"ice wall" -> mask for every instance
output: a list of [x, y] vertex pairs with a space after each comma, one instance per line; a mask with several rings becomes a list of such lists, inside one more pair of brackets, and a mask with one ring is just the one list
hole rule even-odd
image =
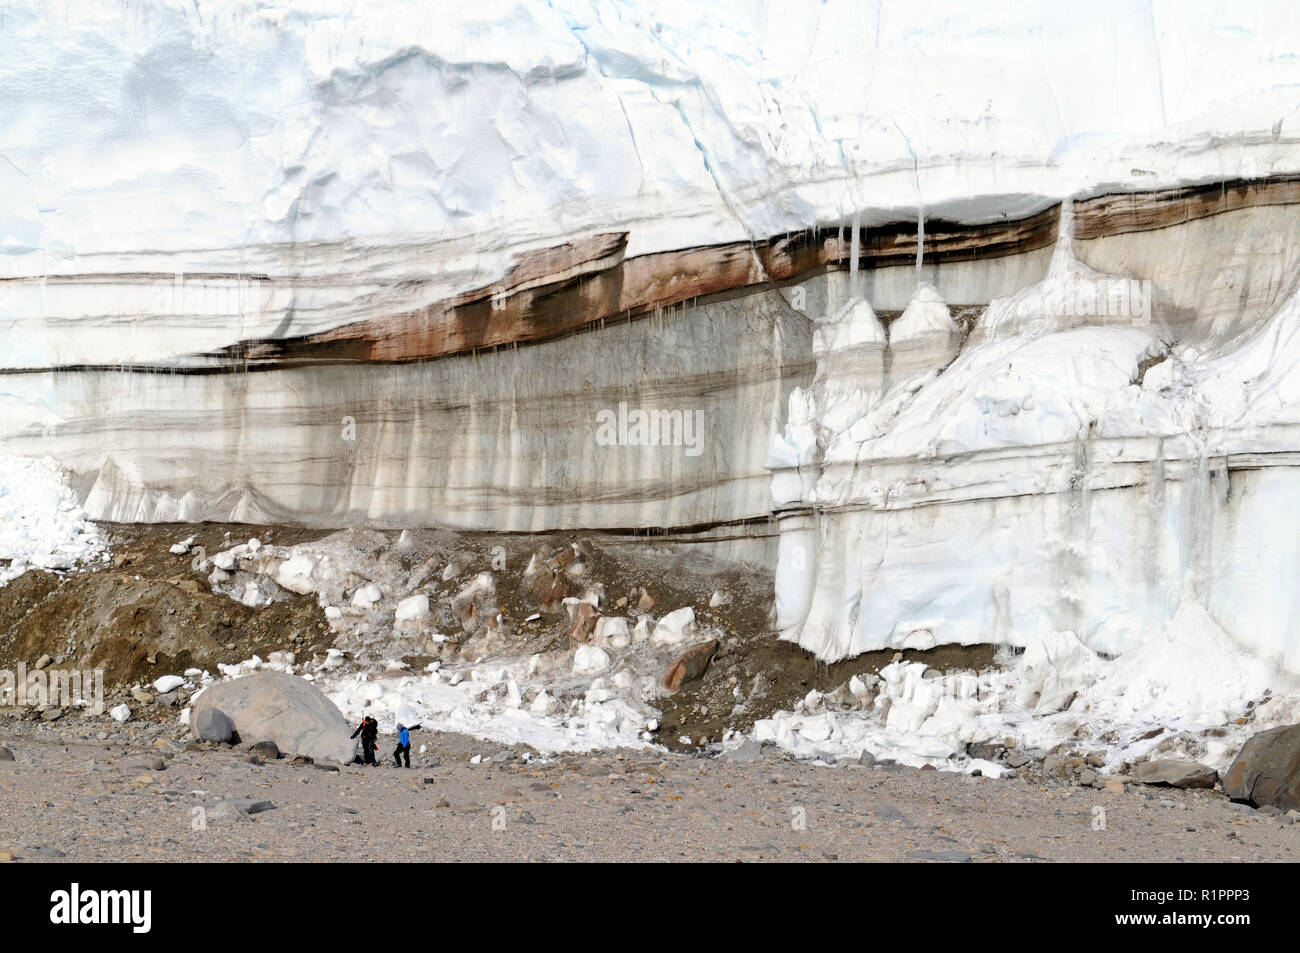
[[[790, 402], [801, 410], [775, 445], [774, 498], [784, 515], [777, 589], [782, 635], [831, 660], [878, 648], [926, 648], [947, 642], [1030, 645], [1063, 630], [1073, 631], [1093, 650], [1111, 654], [1129, 652], [1166, 627], [1185, 591], [1204, 604], [1232, 636], [1255, 651], [1300, 671], [1300, 618], [1284, 574], [1294, 571], [1292, 500], [1300, 490], [1297, 372], [1300, 296], [1293, 291], [1262, 324], [1209, 351], [1180, 342], [1175, 326], [1120, 304], [1143, 300], [1134, 280], [1095, 271], [1076, 260], [1065, 214], [1062, 235], [1043, 280], [989, 304], [953, 359], [940, 371], [894, 382], [861, 403], [857, 420], [796, 390]], [[835, 371], [820, 357], [816, 380]], [[789, 467], [796, 455], [800, 481], [791, 482]], [[788, 448], [821, 448], [799, 456]]]
[[[680, 3], [491, 0], [477, 3], [90, 2], [8, 3], [0, 30], [0, 451], [53, 456], [95, 518], [236, 519], [502, 529], [757, 526], [771, 511], [768, 470], [790, 526], [836, 507], [884, 512], [1053, 491], [1110, 470], [1079, 421], [1112, 413], [1111, 398], [1175, 341], [1207, 355], [1265, 319], [1290, 295], [1300, 262], [1297, 12], [1280, 1], [1235, 11], [1193, 2], [1110, 3], [1078, 10], [1055, 4]], [[1014, 322], [995, 327], [987, 347], [958, 349], [965, 332], [942, 309], [1016, 297], [1065, 260], [1052, 240], [1056, 202], [1079, 195], [1071, 271], [1149, 289], [1157, 321], [1097, 336], [1087, 320], [1040, 340]], [[598, 441], [597, 412], [705, 413], [702, 446]], [[1190, 408], [1150, 394], [1123, 406], [1150, 418], [1123, 445], [1123, 480], [1153, 458], [1153, 434], [1166, 435], [1169, 460], [1200, 458], [1180, 440]], [[1198, 359], [1180, 352], [1157, 376], [1196, 371]], [[853, 647], [845, 625], [809, 643]], [[1271, 453], [1271, 431], [1251, 445]]]

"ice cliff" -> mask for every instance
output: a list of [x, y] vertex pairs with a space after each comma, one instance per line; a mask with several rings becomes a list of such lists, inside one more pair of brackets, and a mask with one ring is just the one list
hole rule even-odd
[[[1092, 652], [1126, 652], [1166, 626], [1188, 590], [1237, 641], [1300, 668], [1295, 572], [1297, 281], [1300, 271], [1300, 13], [1280, 2], [1227, 11], [1210, 3], [1002, 4], [510, 2], [157, 2], [8, 4], [0, 15], [0, 453], [53, 458], [90, 518], [132, 521], [229, 520], [510, 530], [652, 528], [683, 535], [730, 526], [737, 555], [778, 565], [778, 624], [784, 636], [831, 660], [872, 648], [989, 641], [1021, 645], [1069, 630]], [[602, 413], [663, 424], [600, 440]]]

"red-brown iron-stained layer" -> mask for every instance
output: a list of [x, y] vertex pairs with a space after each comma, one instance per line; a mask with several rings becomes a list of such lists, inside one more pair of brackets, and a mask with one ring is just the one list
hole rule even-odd
[[[502, 281], [415, 311], [365, 320], [302, 337], [242, 342], [223, 353], [238, 356], [249, 369], [303, 362], [338, 361], [402, 362], [431, 359], [485, 348], [547, 340], [606, 318], [630, 318], [687, 301], [803, 280], [822, 271], [847, 268], [851, 244], [848, 228], [825, 228], [754, 241], [694, 247], [625, 258], [627, 233], [604, 234], [524, 254]], [[1300, 176], [1245, 180], [1147, 192], [1103, 195], [1075, 202], [1075, 236], [1077, 240], [1162, 228], [1250, 206], [1300, 203]], [[1055, 240], [1060, 210], [1056, 206], [1019, 220], [969, 226], [940, 220], [926, 222], [923, 257], [931, 264], [997, 258], [1049, 247]], [[874, 268], [911, 263], [916, 255], [916, 223], [899, 222], [861, 230], [859, 267]]]

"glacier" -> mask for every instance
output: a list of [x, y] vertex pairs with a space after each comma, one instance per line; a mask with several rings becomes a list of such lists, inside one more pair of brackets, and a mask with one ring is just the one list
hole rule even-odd
[[[873, 651], [990, 643], [1024, 653], [1007, 674], [932, 678], [900, 661], [883, 674], [888, 712], [871, 721], [826, 711], [818, 699], [758, 732], [801, 754], [850, 757], [865, 748], [942, 761], [1002, 723], [1047, 742], [1079, 727], [1045, 702], [1071, 690], [1140, 757], [1142, 719], [1116, 708], [1117, 696], [1180, 698], [1180, 711], [1229, 712], [1231, 695], [1286, 695], [1300, 666], [1300, 606], [1294, 593], [1300, 513], [1300, 12], [1288, 3], [1106, 2], [1076, 9], [1049, 3], [669, 2], [490, 0], [475, 4], [133, 0], [118, 3], [11, 2], [0, 17], [0, 464], [3, 573], [101, 558], [105, 546], [92, 522], [232, 522], [509, 532], [644, 532], [775, 571], [774, 633], [829, 662]], [[625, 409], [700, 421], [701, 444], [601, 440], [600, 420]], [[407, 698], [347, 698], [444, 708], [443, 686], [411, 681]], [[1160, 679], [1162, 660], [1192, 655], [1181, 695]], [[1199, 691], [1213, 665], [1240, 673], [1220, 694]]]

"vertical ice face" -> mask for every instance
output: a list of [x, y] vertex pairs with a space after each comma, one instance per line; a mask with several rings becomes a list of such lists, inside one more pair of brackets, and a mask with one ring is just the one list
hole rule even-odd
[[[1292, 393], [1297, 308], [1293, 298], [1282, 303], [1264, 325], [1210, 356], [1175, 343], [1142, 281], [1089, 268], [1075, 256], [1068, 203], [1044, 279], [992, 303], [953, 359], [960, 334], [936, 290], [922, 286], [890, 329], [886, 376], [873, 378], [826, 347], [818, 356], [817, 387], [842, 394], [867, 384], [876, 395], [874, 406], [847, 423], [815, 404], [821, 448], [816, 487], [796, 501], [794, 482], [778, 470], [785, 530], [777, 579], [781, 635], [830, 660], [881, 647], [922, 647], [945, 642], [1030, 644], [1060, 630], [1074, 631], [1093, 651], [1128, 652], [1168, 623], [1184, 591], [1210, 609], [1242, 643], [1300, 668], [1295, 607], [1252, 592], [1268, 573], [1243, 544], [1243, 531], [1270, 540], [1279, 530], [1261, 522], [1263, 501], [1300, 485], [1285, 452], [1300, 445], [1300, 392]], [[1245, 446], [1269, 461], [1267, 474], [1236, 468], [1224, 449]], [[932, 342], [925, 358], [908, 361], [906, 348]]]

